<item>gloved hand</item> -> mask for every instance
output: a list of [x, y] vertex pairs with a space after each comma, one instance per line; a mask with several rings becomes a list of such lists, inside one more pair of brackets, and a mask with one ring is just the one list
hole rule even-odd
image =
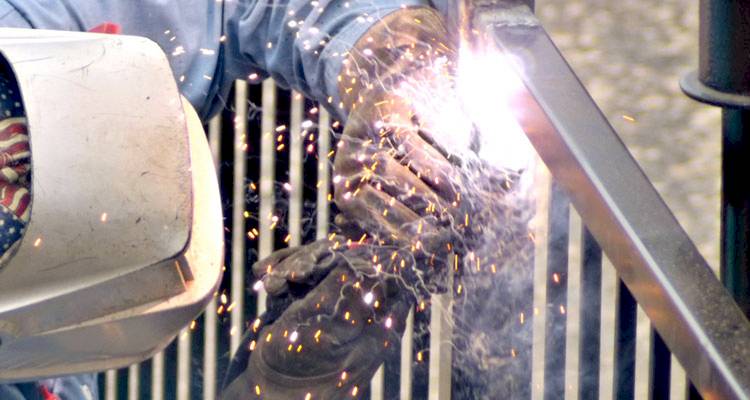
[[269, 312], [253, 324], [240, 350], [250, 350], [245, 371], [228, 384], [223, 394], [224, 399], [262, 398], [271, 399], [337, 399], [355, 397], [385, 358], [387, 350], [402, 336], [405, 318], [415, 297], [410, 289], [422, 276], [413, 268], [422, 254], [417, 249], [433, 254], [450, 242], [453, 215], [449, 212], [460, 200], [452, 185], [455, 169], [446, 152], [431, 140], [429, 126], [418, 121], [409, 98], [393, 91], [404, 78], [419, 79], [435, 71], [423, 68], [431, 63], [427, 59], [450, 57], [450, 45], [439, 15], [430, 8], [408, 8], [390, 14], [365, 33], [345, 61], [341, 81], [342, 106], [350, 112], [335, 160], [334, 195], [343, 215], [369, 235], [362, 245], [355, 236], [352, 247], [340, 242], [320, 241], [294, 249], [283, 250], [255, 265], [252, 270], [263, 282], [269, 296]]
[[[223, 399], [263, 398], [268, 399], [331, 399], [350, 398], [360, 392], [382, 362], [388, 350], [401, 337], [406, 316], [413, 301], [409, 293], [402, 288], [397, 277], [381, 274], [373, 262], [373, 255], [391, 255], [393, 250], [378, 246], [375, 250], [366, 244], [348, 247], [325, 239], [305, 246], [280, 251], [253, 266], [253, 271], [264, 280], [272, 310], [275, 302], [282, 301], [289, 305], [277, 319], [253, 323], [248, 340], [243, 345], [251, 352], [246, 370], [230, 383], [223, 393]], [[398, 263], [399, 259], [385, 257], [392, 263]]]
[[438, 60], [449, 67], [452, 54], [446, 32], [436, 11], [425, 8], [414, 8], [392, 14], [374, 27], [357, 43], [345, 65], [340, 88], [343, 105], [349, 109], [349, 116], [339, 144], [334, 166], [334, 191], [336, 204], [345, 216], [358, 222], [363, 230], [376, 238], [379, 243], [390, 243], [424, 250], [427, 254], [434, 253], [450, 242], [452, 220], [456, 217], [453, 213], [460, 197], [454, 187], [457, 174], [455, 160], [433, 139], [428, 121], [421, 121], [410, 99], [398, 90], [400, 85], [413, 84], [430, 86], [435, 79], [442, 79], [435, 67]]

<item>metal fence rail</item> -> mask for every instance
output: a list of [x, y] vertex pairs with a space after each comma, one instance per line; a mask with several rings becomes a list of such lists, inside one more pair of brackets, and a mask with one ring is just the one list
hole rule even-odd
[[[334, 140], [331, 125], [337, 126], [324, 109], [295, 94], [279, 90], [269, 80], [260, 85], [238, 84], [232, 107], [208, 124], [209, 139], [223, 186], [229, 250], [223, 286], [202, 317], [185, 328], [170, 346], [151, 360], [124, 370], [107, 372], [103, 380], [105, 399], [216, 399], [224, 369], [243, 329], [263, 307], [243, 275], [253, 261], [269, 254], [276, 245], [295, 245], [326, 236], [330, 221], [330, 170]], [[635, 303], [624, 285], [620, 284], [615, 309], [601, 308], [615, 301], [605, 282], [603, 290], [602, 253], [589, 230], [572, 230], [568, 222], [579, 218], [560, 189], [556, 186], [546, 194], [542, 189], [538, 217], [553, 222], [541, 224], [537, 236], [537, 279], [535, 283], [537, 302], [535, 335], [543, 338], [543, 343], [535, 343], [534, 351], [542, 354], [532, 364], [533, 398], [633, 399], [637, 391], [634, 372], [636, 340]], [[399, 358], [386, 364], [375, 376], [369, 390], [362, 390], [361, 398], [380, 399], [451, 399], [451, 327], [442, 313], [449, 309], [447, 295], [437, 295], [427, 310], [417, 307], [409, 316]], [[647, 386], [656, 398], [666, 398], [670, 388], [669, 371], [669, 354], [654, 335], [652, 355], [638, 354], [650, 358], [653, 368]], [[600, 381], [600, 369], [614, 342], [614, 382]], [[602, 323], [616, 309], [616, 339], [603, 336]], [[430, 327], [428, 342], [413, 335], [415, 324]], [[563, 326], [564, 336], [544, 334], [557, 331], [555, 326]], [[573, 298], [578, 299], [579, 312], [571, 309]], [[274, 225], [274, 217], [287, 219]], [[578, 282], [568, 282], [571, 276], [579, 277]], [[578, 321], [571, 321], [570, 316], [577, 313]]]
[[[549, 124], [541, 127], [526, 120], [530, 137], [558, 180], [553, 183], [545, 172], [538, 172], [534, 268], [534, 315], [522, 316], [533, 323], [533, 355], [529, 372], [530, 398], [565, 399], [680, 399], [688, 396], [680, 365], [672, 365], [669, 346], [684, 358], [700, 365], [686, 365], [704, 392], [742, 399], [747, 392], [747, 369], [736, 361], [745, 354], [729, 354], [728, 344], [748, 344], [748, 324], [725, 293], [717, 290], [717, 283], [702, 260], [615, 136], [594, 138], [583, 134], [593, 130], [615, 135], [602, 118], [584, 107], [569, 115], [554, 114], [557, 99], [543, 96], [550, 81], [540, 74], [526, 82], [530, 95], [526, 107], [538, 113], [534, 117]], [[226, 365], [244, 330], [265, 307], [264, 294], [253, 290], [246, 274], [251, 264], [283, 246], [293, 246], [326, 237], [333, 212], [330, 207], [331, 164], [338, 125], [322, 107], [294, 93], [278, 89], [270, 79], [257, 86], [238, 81], [231, 106], [209, 124], [209, 137], [224, 195], [228, 247], [224, 282], [204, 314], [181, 332], [173, 344], [150, 360], [119, 371], [107, 371], [101, 379], [106, 399], [216, 399]], [[398, 357], [385, 363], [359, 397], [367, 399], [451, 399], [456, 377], [454, 370], [453, 324], [449, 323], [453, 293], [434, 295], [427, 304], [419, 304], [410, 313]], [[681, 246], [668, 256], [648, 242], [654, 236], [631, 215], [639, 209], [622, 204], [622, 200], [650, 206], [649, 214], [659, 226], [658, 234], [678, 239]], [[536, 72], [570, 78], [568, 91], [586, 97], [565, 64], [556, 63], [554, 48], [537, 30], [529, 41], [545, 54], [546, 64]], [[626, 196], [610, 187], [612, 167], [601, 163], [614, 161], [626, 164], [625, 177], [645, 199]], [[513, 52], [519, 30], [504, 38], [502, 27], [493, 26], [498, 44]], [[708, 286], [713, 297], [700, 302], [691, 279]], [[541, 65], [526, 48], [519, 57], [535, 65]], [[662, 336], [652, 327], [636, 300], [640, 301]], [[613, 261], [604, 256], [595, 236], [601, 239]], [[714, 328], [719, 321], [735, 324], [734, 329]], [[651, 333], [639, 340], [639, 326]], [[583, 210], [583, 221], [570, 203]], [[584, 119], [586, 126], [574, 125]]]

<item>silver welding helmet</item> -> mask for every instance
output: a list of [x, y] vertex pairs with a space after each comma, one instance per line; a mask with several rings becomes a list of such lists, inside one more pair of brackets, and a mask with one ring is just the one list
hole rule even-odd
[[223, 246], [221, 205], [214, 166], [201, 123], [189, 104], [180, 96], [165, 54], [150, 40], [135, 37], [63, 32], [0, 29], [0, 54], [15, 75], [27, 115], [32, 159], [32, 210], [27, 229], [14, 254], [0, 266], [0, 381], [28, 380], [41, 377], [121, 367], [143, 360], [163, 348], [181, 328], [192, 322], [214, 295], [220, 282]]

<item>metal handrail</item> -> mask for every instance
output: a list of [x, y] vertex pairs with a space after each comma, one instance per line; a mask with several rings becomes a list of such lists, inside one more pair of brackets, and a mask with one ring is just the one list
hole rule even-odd
[[681, 362], [692, 381], [705, 398], [750, 399], [750, 366], [746, 361], [750, 355], [750, 324], [731, 296], [714, 275], [709, 266], [633, 158], [528, 7], [508, 7], [496, 2], [490, 6], [475, 9], [472, 18], [473, 28], [492, 40], [499, 50], [516, 57], [525, 68], [517, 71], [525, 86], [512, 105], [524, 131], [558, 183], [565, 189], [578, 212], [616, 268], [619, 275], [642, 307], [669, 348]]

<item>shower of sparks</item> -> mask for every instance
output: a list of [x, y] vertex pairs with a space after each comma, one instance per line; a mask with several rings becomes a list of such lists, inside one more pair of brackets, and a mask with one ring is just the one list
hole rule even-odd
[[[477, 330], [487, 317], [476, 314], [485, 308], [474, 303], [508, 303], [508, 324], [517, 325], [520, 337], [531, 327], [529, 320], [538, 310], [513, 308], [513, 296], [526, 290], [525, 281], [516, 287], [506, 287], [526, 278], [531, 236], [527, 226], [533, 212], [532, 185], [534, 152], [506, 104], [521, 87], [513, 60], [496, 51], [478, 46], [460, 46], [458, 51], [445, 51], [451, 47], [444, 43], [427, 43], [432, 50], [420, 55], [413, 50], [420, 42], [406, 47], [403, 57], [424, 57], [430, 60], [418, 74], [403, 76], [392, 92], [407, 101], [434, 145], [451, 164], [453, 171], [438, 170], [427, 156], [427, 167], [402, 163], [430, 188], [448, 184], [456, 194], [445, 202], [427, 201], [419, 204], [420, 221], [388, 236], [373, 233], [348, 237], [342, 232], [328, 234], [330, 252], [339, 254], [357, 250], [367, 267], [350, 265], [350, 274], [337, 277], [341, 297], [353, 301], [337, 303], [330, 315], [359, 329], [370, 326], [385, 331], [384, 349], [397, 342], [406, 316], [393, 313], [393, 301], [376, 282], [392, 279], [404, 290], [412, 292], [408, 300], [416, 312], [429, 313], [436, 305], [430, 301], [433, 294], [449, 293], [454, 298], [449, 309], [457, 349], [456, 364], [472, 364], [465, 370], [473, 372], [486, 371], [505, 364], [510, 356], [524, 355], [524, 342], [511, 347]], [[378, 183], [371, 186], [385, 194], [387, 177], [379, 176], [380, 166], [364, 152], [371, 147], [387, 148], [387, 155], [402, 157], [410, 151], [402, 146], [392, 146], [384, 136], [364, 143], [358, 160], [362, 165], [362, 181], [334, 172], [331, 180], [336, 189], [346, 191], [340, 198], [350, 200], [362, 197], [361, 184], [378, 177]], [[280, 153], [289, 151], [288, 143], [293, 134], [303, 138], [305, 154], [317, 157], [319, 130], [316, 120], [322, 109], [314, 107], [307, 110], [299, 131], [293, 132], [292, 125], [281, 124], [264, 133], [273, 139], [273, 150]], [[275, 334], [286, 353], [294, 353], [294, 357], [307, 357], [328, 345], [330, 331], [323, 325], [311, 325]], [[296, 31], [305, 51], [316, 52], [330, 41], [317, 30], [292, 14], [284, 22], [286, 28]], [[286, 214], [275, 211], [272, 215], [244, 212], [244, 218], [257, 225], [247, 228], [246, 238], [253, 241], [260, 237], [261, 228], [284, 229]], [[376, 212], [386, 219], [398, 213], [398, 207], [421, 196], [416, 187], [410, 186], [401, 195], [389, 197]], [[273, 333], [257, 319], [248, 326], [258, 338], [247, 344], [249, 351], [272, 341]], [[337, 387], [354, 398], [361, 392], [347, 371], [342, 371]], [[437, 252], [428, 240], [436, 219], [448, 234]], [[264, 183], [248, 181], [245, 189], [254, 202]], [[228, 304], [226, 293], [221, 293], [217, 314], [229, 313], [236, 303]], [[279, 182], [274, 186], [279, 194], [302, 189], [287, 182]], [[332, 97], [321, 103], [329, 108], [344, 108], [344, 103]], [[381, 132], [388, 132], [386, 123], [392, 116], [385, 115], [376, 127]], [[429, 351], [417, 349], [415, 363], [423, 363]], [[186, 49], [175, 41], [172, 56], [180, 57]], [[341, 141], [326, 156], [332, 163], [342, 145]], [[214, 48], [201, 48], [199, 54], [209, 57], [217, 56]], [[243, 137], [240, 149], [250, 153], [256, 150]], [[258, 280], [251, 286], [256, 293], [264, 290], [264, 280]], [[246, 78], [253, 83], [265, 76], [251, 71]], [[373, 16], [363, 15], [357, 23], [373, 22]], [[280, 236], [287, 245], [293, 237], [285, 231]], [[320, 299], [317, 308], [325, 308], [331, 299]], [[417, 339], [428, 334], [425, 327], [418, 328]], [[503, 332], [515, 335], [509, 325], [502, 325]], [[372, 48], [363, 49], [364, 56], [376, 54]], [[261, 385], [249, 389], [261, 397]], [[318, 398], [313, 391], [305, 394], [304, 399]], [[268, 41], [264, 47], [272, 50], [277, 43]], [[341, 129], [341, 122], [334, 121], [330, 128]], [[305, 186], [321, 187], [320, 183], [305, 182]], [[353, 86], [361, 77], [355, 77], [348, 81]], [[328, 194], [328, 202], [334, 202], [334, 195]], [[311, 5], [317, 9], [319, 3], [312, 0]], [[275, 266], [265, 271], [271, 276]], [[39, 237], [33, 245], [42, 245]], [[345, 294], [351, 290], [356, 297]]]

